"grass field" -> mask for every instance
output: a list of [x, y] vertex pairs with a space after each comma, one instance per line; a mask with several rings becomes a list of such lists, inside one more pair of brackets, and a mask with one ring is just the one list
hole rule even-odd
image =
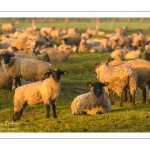
[[110, 53], [72, 53], [67, 62], [60, 63], [58, 62], [51, 62], [53, 65], [63, 70], [68, 70], [69, 74], [65, 76], [62, 76], [62, 82], [60, 95], [57, 100], [57, 112], [58, 118], [55, 119], [51, 116], [48, 120], [45, 116], [46, 112], [45, 106], [42, 104], [35, 106], [28, 106], [24, 112], [21, 120], [15, 123], [12, 122], [13, 108], [13, 98], [14, 92], [5, 89], [0, 89], [0, 132], [45, 132], [70, 132], [74, 133], [77, 132], [79, 133], [92, 132], [150, 132], [150, 110], [149, 103], [142, 104], [142, 97], [140, 88], [137, 90], [136, 97], [136, 105], [133, 107], [130, 102], [124, 102], [122, 109], [119, 105], [119, 99], [116, 95], [115, 101], [115, 105], [112, 106], [112, 112], [105, 114], [101, 115], [83, 116], [74, 116], [71, 114], [71, 110], [70, 106], [72, 101], [77, 95], [88, 92], [91, 89], [85, 84], [89, 81], [98, 81], [94, 73], [93, 75], [91, 71], [95, 63], [100, 62], [98, 61], [105, 62], [108, 58]]

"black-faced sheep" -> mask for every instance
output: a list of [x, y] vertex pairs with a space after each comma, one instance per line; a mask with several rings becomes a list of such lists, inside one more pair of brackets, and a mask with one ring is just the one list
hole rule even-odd
[[93, 114], [106, 113], [111, 111], [111, 104], [107, 97], [106, 93], [103, 87], [108, 85], [110, 83], [106, 82], [105, 83], [97, 82], [93, 82], [95, 83], [89, 82], [86, 84], [89, 86], [91, 86], [91, 88], [90, 92], [83, 94], [79, 95], [76, 97], [74, 99], [71, 104], [71, 110], [73, 115], [78, 115], [89, 114]]
[[46, 113], [46, 117], [49, 118], [50, 116], [50, 104], [51, 102], [53, 113], [53, 117], [56, 118], [57, 118], [56, 109], [56, 100], [58, 97], [60, 93], [61, 77], [61, 75], [65, 75], [69, 73], [66, 71], [62, 71], [59, 69], [55, 68], [53, 71], [47, 72], [43, 75], [50, 77], [42, 81], [40, 81], [18, 87], [15, 91], [14, 98], [14, 108], [13, 121], [15, 121], [20, 120], [21, 114], [22, 116], [23, 111], [27, 105], [35, 105], [43, 102], [46, 107], [47, 112]]
[[[127, 88], [129, 88], [131, 97], [132, 99], [132, 104], [135, 105], [135, 96], [137, 85], [137, 76], [135, 70], [128, 66], [123, 65], [113, 66], [109, 66], [105, 63], [102, 64], [101, 62], [95, 64], [93, 69], [92, 72], [97, 74], [97, 78], [102, 82], [109, 82], [109, 84], [105, 89], [108, 94], [108, 95], [110, 99], [110, 90], [111, 90], [115, 93], [120, 97], [120, 104], [121, 108], [123, 106], [122, 101], [123, 91]], [[112, 104], [114, 104], [114, 98], [112, 101]]]
[[[15, 80], [19, 77], [23, 78], [25, 80], [33, 82], [42, 80], [46, 78], [43, 74], [43, 72], [47, 72], [53, 70], [53, 65], [47, 62], [34, 59], [19, 58], [13, 57], [16, 55], [8, 53], [4, 53], [3, 55], [2, 53], [2, 59], [1, 63], [3, 68], [5, 72], [8, 77], [12, 77], [14, 82], [12, 83], [16, 85], [16, 81]], [[14, 90], [13, 88], [12, 90]], [[16, 86], [15, 87], [16, 89]]]

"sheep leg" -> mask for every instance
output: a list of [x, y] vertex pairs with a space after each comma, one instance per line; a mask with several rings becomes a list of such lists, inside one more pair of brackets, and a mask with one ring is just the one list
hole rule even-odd
[[120, 99], [120, 107], [123, 107], [122, 99], [123, 95], [124, 94], [121, 94]]
[[134, 90], [133, 94], [130, 95], [132, 100], [132, 105], [135, 106], [135, 92]]
[[57, 118], [56, 111], [56, 106], [55, 101], [51, 101], [51, 103], [53, 111], [53, 117], [56, 118]]
[[112, 105], [114, 105], [115, 101], [114, 103], [115, 92], [112, 91]]
[[20, 120], [22, 114], [27, 105], [27, 103], [25, 103], [22, 108], [19, 112], [15, 112], [13, 116], [13, 120], [15, 123], [16, 120]]
[[17, 88], [17, 85], [21, 86], [21, 84], [20, 77], [16, 77], [18, 78], [15, 78], [15, 88]]
[[50, 116], [50, 105], [48, 104], [46, 104], [46, 112], [47, 110], [46, 117], [49, 118]]
[[146, 88], [144, 89], [142, 89], [143, 96], [143, 100], [142, 103], [146, 103]]
[[127, 102], [127, 89], [125, 89], [124, 92], [124, 102]]

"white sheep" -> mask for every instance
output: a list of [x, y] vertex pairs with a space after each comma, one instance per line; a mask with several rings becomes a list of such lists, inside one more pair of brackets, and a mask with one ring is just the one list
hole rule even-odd
[[[146, 88], [147, 84], [150, 89], [150, 62], [146, 60], [141, 59], [137, 59], [128, 61], [124, 61], [120, 58], [116, 56], [114, 57], [110, 57], [108, 60], [107, 64], [110, 66], [114, 66], [118, 65], [123, 64], [127, 65], [131, 67], [136, 71], [137, 77], [137, 87], [138, 87], [142, 90], [143, 96], [143, 101], [141, 102], [146, 103]], [[127, 97], [126, 94], [125, 96]]]
[[15, 53], [15, 57], [20, 58], [34, 59], [35, 59], [48, 62], [50, 61], [49, 57], [47, 53], [35, 54], [36, 55], [29, 54]]
[[71, 46], [67, 46], [63, 48], [60, 48], [59, 46], [58, 50], [53, 48], [45, 48], [40, 50], [40, 53], [45, 53], [45, 51], [48, 55], [51, 62], [63, 62], [67, 61], [70, 55], [73, 51]]
[[141, 58], [141, 49], [140, 48], [136, 50], [132, 50], [130, 51], [125, 54], [125, 59], [134, 59]]
[[[53, 65], [47, 62], [34, 59], [19, 58], [13, 57], [16, 55], [8, 53], [4, 53], [3, 55], [2, 53], [2, 59], [1, 63], [3, 68], [5, 72], [8, 77], [12, 77], [13, 79], [13, 86], [15, 83], [15, 89], [16, 87], [16, 83], [15, 79], [17, 79], [19, 77], [23, 78], [25, 80], [33, 82], [42, 80], [46, 78], [43, 74], [43, 72], [47, 72], [53, 70]], [[12, 90], [14, 90], [13, 88]], [[20, 83], [19, 84], [20, 86]]]
[[13, 103], [14, 101], [14, 108], [13, 121], [15, 121], [20, 120], [21, 114], [22, 116], [23, 111], [27, 105], [35, 105], [43, 102], [46, 107], [47, 113], [46, 112], [46, 117], [49, 118], [50, 116], [49, 111], [50, 113], [50, 103], [51, 103], [53, 111], [53, 117], [56, 118], [57, 118], [56, 109], [56, 100], [58, 97], [60, 93], [61, 77], [61, 75], [65, 75], [69, 73], [66, 71], [62, 71], [59, 69], [56, 68], [52, 71], [44, 73], [45, 76], [50, 77], [42, 81], [40, 81], [18, 87], [15, 91], [14, 98]]
[[118, 56], [119, 57], [123, 59], [125, 58], [125, 55], [131, 50], [121, 49], [116, 49], [118, 50], [113, 50], [115, 51], [111, 52], [110, 57]]
[[7, 24], [3, 24], [2, 27], [2, 32], [14, 32], [16, 28], [13, 23], [9, 23]]
[[[135, 71], [131, 67], [123, 65], [113, 66], [109, 66], [105, 63], [102, 64], [101, 62], [95, 64], [93, 69], [92, 72], [97, 74], [97, 78], [102, 82], [109, 82], [109, 84], [105, 89], [108, 94], [108, 95], [110, 99], [110, 91], [108, 90], [111, 90], [115, 93], [120, 97], [120, 104], [121, 108], [123, 106], [122, 101], [123, 91], [127, 88], [129, 88], [131, 97], [132, 99], [132, 104], [135, 105], [135, 96], [137, 85], [137, 76]], [[112, 99], [112, 104], [114, 104], [114, 99]]]
[[71, 110], [73, 115], [78, 115], [89, 114], [93, 114], [106, 113], [111, 111], [111, 105], [110, 100], [108, 100], [106, 93], [103, 87], [108, 85], [110, 83], [106, 82], [105, 83], [97, 82], [93, 82], [95, 83], [89, 82], [86, 84], [89, 86], [91, 86], [91, 88], [90, 92], [83, 94], [79, 95], [76, 97], [74, 99], [71, 104]]

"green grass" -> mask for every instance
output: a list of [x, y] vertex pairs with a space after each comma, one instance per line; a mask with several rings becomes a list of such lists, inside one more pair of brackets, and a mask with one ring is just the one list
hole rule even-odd
[[146, 104], [142, 104], [142, 94], [140, 89], [137, 90], [136, 97], [136, 105], [133, 107], [130, 102], [124, 102], [122, 109], [119, 104], [119, 99], [117, 95], [115, 98], [115, 103], [112, 107], [112, 112], [100, 115], [82, 116], [75, 116], [71, 114], [71, 103], [76, 96], [80, 94], [88, 92], [91, 89], [85, 84], [89, 81], [99, 81], [94, 73], [93, 75], [91, 71], [95, 63], [100, 62], [98, 61], [105, 62], [108, 58], [111, 53], [72, 53], [70, 56], [68, 61], [63, 63], [55, 62], [50, 62], [55, 66], [61, 69], [69, 72], [69, 74], [65, 76], [62, 76], [62, 82], [60, 95], [57, 100], [57, 112], [58, 118], [52, 118], [52, 108], [50, 112], [51, 116], [47, 120], [46, 115], [46, 110], [44, 104], [40, 104], [36, 106], [27, 106], [20, 120], [15, 123], [12, 122], [13, 108], [13, 98], [14, 92], [5, 89], [0, 89], [0, 132], [22, 132], [20, 133], [29, 132], [66, 132], [76, 133], [95, 132], [142, 132], [150, 132], [150, 107], [148, 101]]

